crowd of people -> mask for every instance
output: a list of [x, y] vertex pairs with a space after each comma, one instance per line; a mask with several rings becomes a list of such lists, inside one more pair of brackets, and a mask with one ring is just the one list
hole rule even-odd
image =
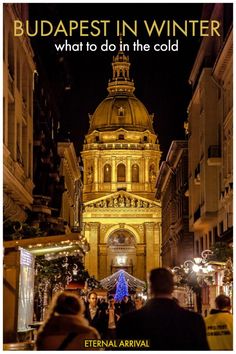
[[149, 350], [233, 350], [233, 316], [231, 312], [230, 298], [223, 294], [216, 297], [216, 308], [211, 310], [210, 314], [205, 318], [195, 312], [184, 309], [172, 295], [174, 288], [173, 274], [167, 268], [156, 268], [151, 271], [149, 279], [150, 287], [150, 299], [144, 304], [142, 297], [135, 297], [133, 301], [126, 295], [121, 302], [116, 302], [113, 296], [109, 295], [107, 301], [98, 301], [97, 293], [93, 291], [88, 294], [87, 301], [70, 292], [63, 292], [56, 295], [53, 300], [47, 317], [38, 332], [36, 343], [37, 350], [97, 350], [97, 348], [86, 348], [84, 344], [85, 339], [134, 340], [149, 340]]

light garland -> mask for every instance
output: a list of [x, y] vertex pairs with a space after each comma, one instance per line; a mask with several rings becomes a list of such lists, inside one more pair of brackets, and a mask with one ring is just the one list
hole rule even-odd
[[132, 290], [136, 290], [137, 288], [141, 290], [144, 290], [146, 286], [146, 283], [136, 278], [125, 271], [124, 270], [120, 270], [115, 273], [105, 278], [100, 281], [101, 286], [108, 291], [111, 291], [117, 285], [120, 274], [123, 273], [126, 280], [129, 288]]
[[90, 247], [89, 244], [86, 239], [82, 236], [81, 235], [79, 240], [67, 240], [59, 242], [50, 242], [43, 244], [45, 245], [39, 244], [29, 245], [26, 249], [30, 250], [29, 251], [37, 256], [44, 255], [46, 260], [51, 260], [56, 259], [62, 257], [74, 256], [79, 255], [77, 256], [82, 256], [89, 251]]

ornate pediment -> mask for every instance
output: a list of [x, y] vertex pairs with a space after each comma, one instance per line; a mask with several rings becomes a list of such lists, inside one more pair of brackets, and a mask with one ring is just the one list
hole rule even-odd
[[87, 211], [91, 209], [103, 208], [104, 209], [116, 208], [116, 209], [137, 208], [141, 209], [156, 208], [160, 207], [160, 203], [156, 201], [150, 200], [136, 195], [125, 191], [119, 191], [103, 197], [101, 197], [96, 199], [88, 202], [84, 203], [85, 211]]

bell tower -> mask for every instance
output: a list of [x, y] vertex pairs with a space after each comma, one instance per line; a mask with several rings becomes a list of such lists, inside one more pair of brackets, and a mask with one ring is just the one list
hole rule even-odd
[[[135, 89], [134, 85], [133, 80], [130, 80], [129, 72], [130, 68], [129, 56], [126, 56], [122, 50], [119, 50], [118, 54], [117, 55], [113, 57], [112, 68], [112, 74], [113, 72], [112, 80], [109, 80], [108, 87], [108, 91], [110, 95], [113, 95], [118, 93], [120, 94], [124, 93], [125, 94], [129, 94], [127, 93], [133, 94], [133, 93]], [[120, 48], [122, 48], [122, 38], [120, 35]]]

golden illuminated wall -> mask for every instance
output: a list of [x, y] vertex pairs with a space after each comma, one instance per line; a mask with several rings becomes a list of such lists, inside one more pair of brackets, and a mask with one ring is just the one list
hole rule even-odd
[[[84, 207], [83, 220], [85, 227], [85, 235], [90, 244], [91, 250], [86, 256], [85, 263], [91, 274], [101, 279], [112, 273], [111, 263], [115, 261], [117, 255], [127, 257], [127, 261], [133, 264], [132, 270], [127, 268], [134, 276], [144, 280], [148, 271], [153, 268], [160, 265], [161, 215], [160, 203], [154, 202], [155, 183], [159, 168], [160, 152], [156, 143], [140, 143], [145, 135], [154, 141], [154, 136], [149, 133], [129, 132], [121, 129], [104, 135], [115, 141], [111, 143], [100, 141], [100, 144], [94, 143], [85, 145], [82, 154], [84, 165]], [[109, 238], [115, 230], [122, 233], [127, 229], [135, 238], [135, 249], [127, 249], [120, 245], [112, 251], [107, 244]], [[120, 135], [124, 136], [125, 140], [117, 141]], [[102, 140], [104, 134], [99, 135]]]
[[[84, 147], [82, 154], [84, 162], [84, 200], [87, 201], [108, 193], [117, 191], [119, 187], [146, 197], [152, 197], [154, 190], [156, 177], [159, 170], [159, 162], [161, 154], [158, 143], [156, 145], [156, 135], [147, 131], [142, 133], [138, 132], [130, 132], [124, 129], [120, 129], [112, 132], [94, 132], [89, 136], [87, 136], [87, 143]], [[99, 135], [99, 142], [96, 142], [95, 137]]]
[[3, 7], [4, 12], [3, 55], [3, 144], [3, 156], [4, 168], [3, 172], [4, 192], [4, 217], [14, 220], [25, 220], [26, 216], [24, 209], [31, 208], [33, 184], [32, 178], [33, 170], [32, 172], [33, 126], [33, 79], [35, 67], [33, 60], [33, 53], [27, 37], [23, 37], [17, 38], [13, 36], [13, 20], [26, 15], [27, 7], [15, 4], [5, 4]]
[[[115, 263], [118, 257], [127, 256], [127, 261], [125, 265], [129, 266], [132, 262], [132, 268], [127, 269], [135, 276], [141, 279], [146, 279], [146, 273], [155, 267], [160, 266], [161, 262], [160, 258], [161, 222], [161, 209], [160, 204], [124, 191], [119, 191], [84, 204], [84, 210], [83, 219], [85, 226], [85, 235], [90, 244], [91, 250], [86, 256], [85, 261], [85, 265], [89, 270], [90, 273], [101, 279], [105, 277], [111, 273], [112, 260]], [[126, 233], [134, 238], [134, 245], [131, 246], [121, 242], [117, 244], [109, 245], [110, 238], [115, 234], [123, 236]], [[113, 271], [118, 268], [114, 265]]]

